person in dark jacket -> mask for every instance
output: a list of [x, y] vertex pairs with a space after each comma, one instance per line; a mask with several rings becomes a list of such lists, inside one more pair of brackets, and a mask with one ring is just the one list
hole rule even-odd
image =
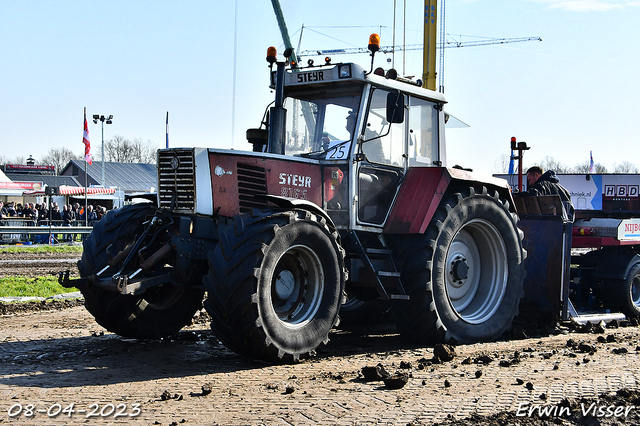
[[52, 207], [51, 217], [54, 226], [60, 226], [62, 221], [62, 215], [59, 209], [59, 207], [56, 202], [56, 204]]
[[13, 217], [17, 216], [17, 213], [15, 209], [14, 204], [13, 202], [9, 202], [6, 207], [8, 214], [8, 216]]
[[574, 212], [570, 193], [559, 182], [558, 178], [553, 170], [549, 170], [544, 172], [542, 168], [538, 166], [532, 166], [527, 171], [527, 177], [528, 187], [527, 194], [532, 196], [545, 195], [559, 195], [569, 219], [572, 220]]
[[49, 212], [46, 206], [46, 204], [42, 203], [38, 211], [38, 222], [39, 224], [43, 224], [43, 222], [48, 221], [49, 217]]
[[[73, 209], [72, 205], [63, 205], [63, 210], [62, 214], [63, 226], [69, 227], [75, 225], [76, 219], [75, 213]], [[73, 234], [65, 234], [65, 241], [73, 241]]]
[[34, 205], [33, 203], [25, 203], [22, 214], [23, 214], [23, 217], [32, 219], [33, 221], [32, 226], [35, 226], [37, 220], [38, 214], [37, 210]]
[[85, 223], [85, 221], [88, 225], [92, 225], [95, 222], [97, 221], [97, 216], [95, 211], [93, 211], [93, 207], [92, 205], [88, 205], [86, 211], [83, 212], [80, 217], [80, 221], [81, 223]]

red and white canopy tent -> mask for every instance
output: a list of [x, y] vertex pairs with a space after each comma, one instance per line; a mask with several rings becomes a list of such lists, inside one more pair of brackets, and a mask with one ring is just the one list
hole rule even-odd
[[[59, 195], [68, 195], [73, 196], [84, 195], [86, 190], [87, 195], [104, 194], [115, 194], [116, 190], [115, 188], [93, 187], [82, 187], [68, 186], [64, 185], [59, 187]], [[45, 190], [41, 188], [40, 190], [28, 191], [23, 192], [23, 196], [38, 196], [45, 195]]]

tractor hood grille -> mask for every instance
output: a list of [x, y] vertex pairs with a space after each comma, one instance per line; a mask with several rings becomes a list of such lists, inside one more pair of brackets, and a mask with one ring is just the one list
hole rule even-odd
[[173, 207], [174, 211], [193, 213], [195, 212], [195, 162], [194, 151], [191, 149], [176, 149], [168, 151], [160, 151], [158, 158], [158, 174], [159, 196], [160, 207], [169, 209]]

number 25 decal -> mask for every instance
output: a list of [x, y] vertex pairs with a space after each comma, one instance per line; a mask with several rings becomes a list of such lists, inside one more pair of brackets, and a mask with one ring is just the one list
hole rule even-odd
[[346, 159], [348, 155], [350, 144], [339, 144], [331, 148], [331, 149], [328, 153], [327, 158], [337, 160], [342, 159]]

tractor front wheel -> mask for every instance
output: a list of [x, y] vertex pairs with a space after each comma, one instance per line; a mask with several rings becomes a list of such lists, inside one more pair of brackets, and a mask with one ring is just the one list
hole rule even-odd
[[[148, 338], [155, 339], [174, 334], [190, 323], [196, 311], [202, 308], [203, 290], [166, 283], [152, 288], [139, 295], [124, 295], [118, 292], [90, 287], [82, 290], [87, 310], [93, 315], [98, 323], [108, 330], [124, 337], [144, 339]], [[95, 224], [92, 232], [84, 242], [83, 253], [78, 265], [81, 277], [85, 277], [97, 274], [114, 258], [134, 242], [136, 237], [142, 234], [145, 219], [154, 216], [155, 208], [146, 204], [136, 204], [109, 211], [106, 216]], [[113, 274], [119, 270], [124, 258], [120, 263], [112, 266], [105, 274]], [[130, 263], [125, 273], [134, 271], [138, 266], [137, 260]]]
[[232, 226], [222, 233], [218, 247], [209, 254], [210, 272], [204, 281], [208, 296], [205, 306], [212, 317], [212, 329], [221, 342], [235, 352], [253, 358], [275, 361], [296, 361], [302, 356], [312, 355], [320, 344], [327, 343], [330, 330], [337, 322], [345, 282], [344, 251], [339, 245], [337, 232], [331, 230], [322, 217], [306, 211], [257, 211], [251, 214], [236, 217]]

